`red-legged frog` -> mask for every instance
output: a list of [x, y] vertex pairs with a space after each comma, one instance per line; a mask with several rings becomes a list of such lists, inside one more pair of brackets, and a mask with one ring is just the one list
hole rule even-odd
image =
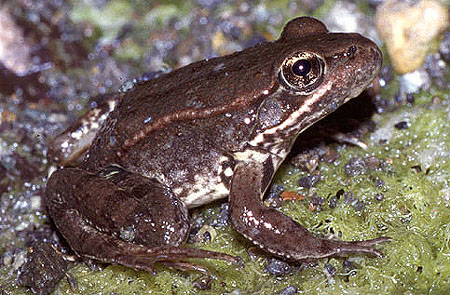
[[92, 137], [87, 155], [81, 165], [75, 168], [63, 168], [53, 173], [47, 182], [46, 197], [49, 213], [57, 227], [70, 246], [79, 256], [151, 271], [155, 262], [183, 269], [205, 269], [185, 262], [186, 258], [213, 258], [234, 261], [235, 257], [216, 252], [184, 247], [189, 231], [188, 209], [228, 197], [230, 222], [234, 229], [263, 250], [289, 261], [301, 261], [354, 254], [382, 255], [373, 245], [390, 240], [386, 237], [363, 241], [346, 242], [315, 237], [296, 221], [276, 210], [263, 205], [262, 198], [274, 174], [289, 152], [297, 136], [312, 124], [331, 113], [344, 103], [360, 94], [379, 72], [383, 55], [374, 43], [358, 34], [342, 33], [330, 33], [322, 22], [310, 17], [298, 17], [287, 23], [279, 39], [273, 42], [264, 43], [230, 55], [196, 62], [149, 81], [139, 82], [129, 91], [119, 94], [112, 110]]

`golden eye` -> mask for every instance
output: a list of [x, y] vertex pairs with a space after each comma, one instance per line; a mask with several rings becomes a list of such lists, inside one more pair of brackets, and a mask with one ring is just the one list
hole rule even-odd
[[297, 52], [285, 59], [280, 70], [280, 79], [283, 84], [289, 88], [301, 94], [309, 94], [317, 88], [323, 80], [325, 72], [325, 64], [322, 58], [315, 54], [307, 52]]

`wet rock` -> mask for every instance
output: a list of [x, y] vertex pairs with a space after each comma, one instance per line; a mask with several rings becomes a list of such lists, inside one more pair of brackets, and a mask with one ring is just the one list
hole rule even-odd
[[421, 66], [425, 60], [425, 56], [430, 48], [432, 42], [448, 25], [448, 13], [446, 7], [438, 1], [427, 0], [415, 1], [388, 0], [377, 8], [376, 19], [376, 23], [378, 31], [386, 46], [390, 58], [396, 71], [403, 74], [413, 71]]
[[308, 206], [309, 210], [319, 212], [323, 210], [323, 205], [325, 204], [326, 200], [325, 198], [315, 195], [311, 196]]
[[423, 67], [412, 72], [404, 74], [400, 79], [400, 84], [399, 88], [401, 93], [409, 94], [412, 93], [417, 93], [420, 89], [427, 90], [431, 85], [431, 78]]
[[222, 203], [220, 206], [220, 211], [219, 216], [212, 221], [211, 224], [214, 227], [227, 227], [229, 224], [229, 219], [228, 214], [229, 204], [227, 201], [226, 203]]
[[48, 294], [53, 291], [56, 286], [65, 275], [67, 269], [67, 265], [61, 254], [56, 252], [50, 242], [36, 242], [29, 250], [26, 261], [22, 266], [19, 272], [18, 283], [23, 286], [29, 287], [34, 293], [41, 294]]
[[364, 201], [358, 200], [356, 202], [352, 203], [353, 206], [356, 211], [362, 211], [365, 207], [366, 205]]
[[278, 293], [280, 295], [292, 295], [297, 294], [297, 288], [294, 286], [289, 286], [285, 288]]
[[388, 66], [383, 66], [380, 71], [380, 82], [379, 80], [380, 86], [384, 87], [385, 86], [392, 81], [393, 75], [393, 69], [391, 65], [386, 65]]
[[296, 155], [292, 158], [290, 162], [293, 166], [308, 172], [312, 172], [313, 171], [318, 167], [320, 158], [317, 152], [313, 149], [311, 150], [309, 149], [305, 151]]
[[385, 181], [381, 179], [377, 179], [375, 183], [375, 185], [377, 188], [381, 188], [385, 186]]
[[334, 277], [336, 274], [336, 268], [332, 265], [330, 263], [326, 263], [324, 266], [324, 272], [325, 272], [327, 276], [332, 277]]
[[401, 121], [401, 122], [395, 124], [394, 127], [399, 130], [407, 129], [409, 127], [409, 123], [405, 121]]
[[406, 101], [411, 104], [415, 102], [415, 98], [413, 93], [407, 93], [406, 96]]
[[332, 209], [336, 208], [337, 206], [338, 201], [338, 197], [336, 196], [332, 196], [334, 197], [331, 197], [328, 203], [329, 207]]
[[324, 21], [327, 25], [327, 26], [331, 31], [350, 32], [358, 32], [380, 44], [381, 43], [377, 34], [374, 27], [373, 20], [368, 17], [361, 12], [358, 8], [357, 4], [352, 2], [338, 1], [330, 10], [326, 16], [325, 15]]
[[426, 71], [439, 88], [441, 88], [448, 87], [450, 82], [446, 79], [445, 75], [447, 69], [445, 61], [441, 59], [441, 55], [438, 53], [433, 53], [435, 54], [430, 54], [426, 56], [424, 67]]
[[382, 201], [384, 199], [384, 195], [382, 193], [378, 193], [375, 195], [375, 199], [378, 201]]
[[338, 202], [342, 195], [343, 196], [345, 193], [346, 192], [342, 189], [340, 189], [336, 194], [335, 196], [331, 197], [328, 203], [330, 208], [332, 209], [336, 207], [337, 207]]
[[378, 158], [374, 156], [370, 157], [368, 157], [364, 159], [365, 164], [366, 164], [368, 170], [375, 170], [381, 167], [381, 160]]
[[288, 263], [275, 258], [271, 258], [265, 268], [265, 271], [272, 275], [278, 276], [282, 276], [288, 274], [292, 271], [292, 268]]
[[439, 50], [442, 57], [446, 62], [450, 62], [450, 32], [446, 32], [444, 37], [440, 44]]
[[355, 202], [356, 199], [355, 198], [353, 193], [351, 192], [345, 192], [343, 196], [344, 196], [344, 198], [343, 202], [348, 204], [351, 203]]
[[365, 174], [367, 170], [367, 166], [364, 160], [360, 158], [353, 158], [346, 164], [345, 168], [345, 172], [347, 176], [355, 176]]
[[312, 174], [301, 178], [298, 181], [298, 185], [304, 188], [308, 188], [308, 189], [314, 186], [320, 180], [321, 176], [319, 172], [313, 172]]
[[271, 208], [279, 208], [284, 202], [284, 201], [281, 197], [281, 195], [284, 191], [285, 190], [283, 186], [276, 184], [275, 184], [271, 186], [268, 194], [264, 201], [265, 205]]
[[[8, 8], [3, 6], [0, 10], [0, 62], [4, 64], [6, 68], [17, 74], [24, 73], [28, 71], [31, 64], [31, 58], [30, 54], [31, 50], [31, 44], [28, 44], [24, 36], [22, 28], [16, 24]], [[21, 40], [21, 42], [17, 41]]]

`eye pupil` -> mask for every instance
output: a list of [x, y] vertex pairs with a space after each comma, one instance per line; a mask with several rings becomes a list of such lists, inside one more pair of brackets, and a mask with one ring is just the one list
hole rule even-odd
[[292, 71], [295, 75], [304, 77], [305, 76], [310, 72], [312, 67], [310, 62], [307, 60], [302, 59], [304, 60], [299, 60], [295, 62], [292, 66]]

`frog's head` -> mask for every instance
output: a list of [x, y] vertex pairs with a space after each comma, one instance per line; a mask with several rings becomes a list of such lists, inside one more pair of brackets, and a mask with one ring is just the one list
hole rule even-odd
[[330, 33], [323, 23], [313, 18], [307, 17], [300, 17], [289, 22], [285, 27], [279, 40], [275, 42], [279, 51], [274, 63], [272, 76], [277, 78], [271, 94], [267, 95], [259, 110], [258, 125], [255, 138], [250, 143], [254, 145], [262, 145], [268, 147], [279, 142], [291, 140], [309, 126], [335, 110], [348, 100], [357, 96], [367, 87], [379, 72], [382, 61], [382, 55], [375, 43], [357, 33]]

